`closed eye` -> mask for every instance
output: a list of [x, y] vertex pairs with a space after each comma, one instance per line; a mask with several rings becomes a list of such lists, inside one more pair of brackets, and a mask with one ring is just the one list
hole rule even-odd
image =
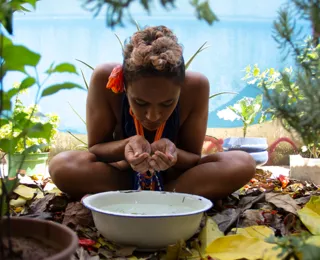
[[135, 102], [137, 105], [142, 106], [146, 106], [148, 103], [144, 101], [136, 99]]
[[167, 107], [171, 106], [174, 102], [174, 100], [168, 100], [170, 101], [163, 102], [162, 105]]

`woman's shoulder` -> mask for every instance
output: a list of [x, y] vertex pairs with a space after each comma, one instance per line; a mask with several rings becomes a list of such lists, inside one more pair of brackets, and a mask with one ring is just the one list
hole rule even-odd
[[193, 97], [193, 98], [198, 96], [200, 98], [206, 97], [209, 95], [210, 87], [208, 78], [203, 74], [199, 72], [189, 71], [187, 71], [186, 74], [185, 82], [183, 92], [184, 90], [185, 94], [189, 96], [189, 95]]
[[110, 75], [113, 69], [114, 68], [119, 65], [122, 65], [119, 63], [117, 63], [113, 62], [115, 63], [103, 63], [96, 66], [93, 71], [92, 75], [92, 79], [96, 81], [96, 80], [100, 82], [106, 83], [107, 82]]

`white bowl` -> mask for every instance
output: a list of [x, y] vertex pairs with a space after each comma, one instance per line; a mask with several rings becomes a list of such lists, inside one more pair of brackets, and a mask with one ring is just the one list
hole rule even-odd
[[105, 192], [87, 196], [81, 202], [92, 211], [94, 222], [97, 229], [107, 240], [123, 245], [133, 246], [142, 251], [150, 251], [162, 249], [181, 240], [187, 240], [195, 234], [200, 224], [203, 212], [211, 208], [213, 204], [210, 200], [199, 196], [181, 193], [154, 191], [137, 191], [121, 191]]

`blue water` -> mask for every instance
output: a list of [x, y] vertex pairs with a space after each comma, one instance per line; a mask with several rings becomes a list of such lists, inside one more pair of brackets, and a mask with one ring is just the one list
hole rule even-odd
[[[245, 96], [255, 97], [261, 91], [253, 86], [247, 86], [241, 79], [244, 75], [243, 69], [249, 64], [257, 64], [264, 69], [270, 67], [278, 69], [290, 64], [283, 63], [281, 54], [271, 34], [272, 30], [272, 19], [223, 19], [218, 23], [210, 26], [187, 15], [178, 19], [168, 17], [164, 18], [158, 17], [136, 17], [141, 26], [162, 24], [171, 28], [177, 35], [179, 40], [184, 46], [185, 61], [206, 41], [211, 47], [200, 53], [193, 62], [190, 68], [191, 70], [200, 71], [209, 78], [212, 94], [222, 91], [231, 91], [238, 92], [238, 95], [223, 95], [210, 100], [210, 109], [208, 127], [240, 127], [242, 123], [238, 120], [232, 122], [219, 119], [215, 113]], [[104, 62], [115, 61], [121, 62], [122, 58], [120, 45], [111, 29], [106, 28], [104, 19], [57, 17], [45, 15], [32, 19], [18, 17], [14, 22], [14, 40], [19, 43], [23, 43], [31, 49], [43, 55], [38, 68], [40, 72], [45, 71], [53, 61], [57, 63], [67, 61], [75, 64], [82, 69], [88, 81], [90, 80], [91, 70], [79, 63], [75, 59], [83, 60], [93, 66]], [[51, 97], [43, 98], [40, 103], [42, 112], [55, 112], [61, 117], [60, 130], [64, 131], [69, 130], [80, 133], [86, 133], [85, 126], [72, 110], [67, 102], [70, 102], [80, 115], [85, 118], [85, 108], [87, 92], [83, 90], [68, 90], [62, 91]], [[64, 81], [71, 81], [76, 82], [84, 86], [81, 76], [67, 75], [60, 75], [49, 80], [46, 85]], [[135, 26], [129, 24], [124, 28], [117, 28], [116, 32], [123, 41], [136, 30]], [[12, 74], [7, 77], [5, 82], [6, 86], [22, 79], [20, 73]], [[36, 88], [22, 98], [28, 104], [32, 102]], [[44, 74], [40, 74], [40, 78], [44, 78]]]

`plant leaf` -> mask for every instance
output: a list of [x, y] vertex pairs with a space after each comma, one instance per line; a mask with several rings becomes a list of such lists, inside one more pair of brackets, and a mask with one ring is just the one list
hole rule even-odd
[[0, 150], [5, 153], [10, 153], [16, 145], [17, 144], [17, 140], [16, 138], [10, 139], [6, 138], [2, 138], [1, 140], [0, 138]]
[[87, 145], [89, 145], [77, 137], [69, 131], [66, 131], [77, 140], [83, 144], [83, 146], [84, 144], [87, 149]]
[[124, 47], [123, 44], [120, 39], [118, 35], [115, 33], [115, 35], [119, 42], [121, 46], [122, 50], [123, 51], [124, 51]]
[[24, 154], [37, 153], [38, 151], [42, 151], [49, 146], [47, 145], [49, 144], [41, 144], [37, 145], [33, 145], [24, 150], [23, 154], [24, 152]]
[[31, 188], [24, 185], [20, 185], [16, 188], [15, 188], [13, 192], [19, 195], [27, 200], [31, 200], [33, 198], [36, 191], [36, 189]]
[[57, 73], [72, 73], [78, 75], [78, 73], [75, 66], [73, 64], [67, 63], [62, 63], [55, 66], [56, 67], [51, 67], [50, 65], [49, 69], [45, 72], [48, 74]]
[[84, 89], [83, 87], [77, 84], [69, 82], [65, 82], [65, 83], [53, 85], [48, 87], [42, 91], [41, 97], [43, 97], [51, 95], [58, 92], [58, 91], [63, 90], [76, 88], [79, 89]]
[[46, 139], [49, 143], [51, 132], [53, 127], [51, 123], [44, 123], [46, 124], [40, 123], [36, 123], [30, 127], [26, 132], [26, 136], [30, 138], [42, 138]]
[[88, 67], [89, 68], [93, 70], [94, 70], [94, 68], [88, 64], [83, 61], [82, 61], [78, 59], [75, 59], [78, 61], [82, 63]]
[[40, 55], [30, 50], [24, 46], [18, 45], [9, 45], [4, 48], [3, 57], [5, 63], [6, 69], [7, 70], [24, 72], [25, 66], [31, 66], [35, 67], [38, 63], [41, 57]]
[[88, 91], [89, 87], [87, 81], [82, 70], [83, 69], [80, 69], [82, 76], [83, 79], [86, 87]]
[[220, 95], [227, 94], [239, 94], [236, 92], [218, 92], [220, 93], [216, 93], [210, 96], [209, 99], [213, 98]]
[[9, 97], [9, 93], [7, 92], [3, 92], [1, 89], [0, 92], [2, 95], [2, 101], [1, 99], [2, 105], [2, 110], [5, 111], [10, 111], [12, 106], [11, 101]]
[[231, 260], [238, 259], [246, 259], [250, 260], [259, 259], [280, 259], [276, 257], [279, 254], [280, 250], [273, 250], [274, 245], [266, 242], [260, 239], [253, 237], [248, 237], [241, 234], [234, 235], [230, 235], [218, 238], [211, 243], [207, 248], [207, 252], [212, 258], [217, 259]]
[[137, 31], [141, 31], [141, 29], [137, 21], [135, 20], [134, 20], [137, 30]]
[[8, 95], [10, 99], [22, 90], [28, 89], [29, 88], [35, 84], [36, 82], [35, 78], [31, 77], [26, 77], [21, 83], [19, 87], [20, 88], [13, 88], [8, 91]]
[[69, 105], [75, 114], [79, 117], [82, 122], [86, 125], [86, 121], [78, 114], [80, 113], [77, 113], [77, 112], [70, 103], [69, 101], [68, 103]]
[[241, 234], [245, 236], [253, 238], [257, 238], [263, 240], [271, 236], [272, 235], [274, 235], [274, 231], [268, 227], [267, 226], [259, 225], [255, 226], [251, 226], [243, 228], [236, 228], [231, 231], [236, 231], [236, 234]]
[[204, 46], [208, 43], [206, 42], [201, 46], [200, 47], [195, 53], [188, 61], [185, 66], [185, 70], [187, 70], [194, 58], [201, 52], [211, 46]]
[[224, 233], [220, 231], [219, 227], [218, 226], [214, 220], [210, 217], [207, 217], [205, 226], [204, 226], [199, 235], [199, 239], [201, 243], [201, 253], [204, 254], [205, 254], [207, 246], [208, 246], [216, 239], [220, 237], [224, 236]]
[[312, 196], [309, 201], [302, 209], [298, 210], [298, 214], [300, 218], [300, 219], [303, 223], [313, 235], [320, 235], [320, 224], [319, 226], [320, 220], [320, 196]]
[[297, 215], [297, 210], [301, 209], [300, 208], [297, 204], [295, 200], [291, 198], [289, 194], [280, 194], [272, 192], [265, 194], [266, 201], [275, 205], [276, 207], [281, 208], [296, 215]]

